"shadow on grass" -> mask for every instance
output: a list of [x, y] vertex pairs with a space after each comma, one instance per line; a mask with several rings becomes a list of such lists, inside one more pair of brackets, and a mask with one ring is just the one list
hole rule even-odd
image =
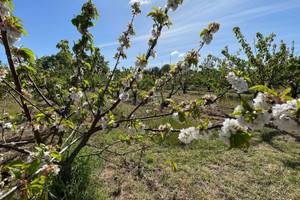
[[261, 140], [258, 140], [254, 142], [252, 142], [251, 146], [256, 146], [264, 142], [268, 144], [274, 148], [275, 149], [281, 152], [285, 152], [281, 147], [280, 149], [279, 145], [273, 142], [275, 137], [283, 135], [287, 135], [295, 139], [295, 142], [300, 142], [300, 136], [294, 135], [290, 133], [283, 131], [277, 130], [273, 130], [275, 131], [266, 131], [262, 133], [260, 133], [260, 136]]
[[294, 159], [296, 160], [283, 160], [283, 162], [285, 166], [293, 169], [297, 169], [300, 170], [300, 160]]
[[[286, 131], [275, 130], [277, 131], [267, 131], [261, 134], [260, 136], [261, 140], [256, 141], [251, 144], [254, 146], [256, 146], [264, 142], [268, 144], [275, 149], [281, 152], [288, 153], [290, 152], [285, 149], [281, 149], [279, 144], [274, 143], [274, 138], [278, 136], [283, 136], [287, 135], [294, 139], [295, 142], [300, 142], [300, 136], [285, 132]], [[300, 169], [300, 162], [299, 157], [297, 157], [293, 159], [282, 159], [282, 163], [287, 167], [294, 169]]]

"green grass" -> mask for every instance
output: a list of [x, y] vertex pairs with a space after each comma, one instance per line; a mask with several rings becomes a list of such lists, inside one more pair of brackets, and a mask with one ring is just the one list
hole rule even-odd
[[[130, 170], [118, 167], [110, 163], [105, 163], [97, 169], [93, 178], [98, 185], [98, 199], [116, 198], [117, 199], [299, 199], [300, 190], [299, 186], [300, 180], [300, 144], [293, 136], [279, 135], [273, 136], [267, 131], [262, 134], [256, 134], [252, 141], [253, 144], [249, 150], [227, 150], [227, 148], [216, 136], [210, 141], [195, 141], [189, 145], [183, 145], [179, 143], [177, 145], [165, 144], [156, 146], [147, 151], [142, 159], [142, 165], [148, 169], [159, 168], [153, 172], [145, 171], [141, 175], [137, 173], [137, 170]], [[176, 162], [178, 166], [178, 172], [173, 172], [169, 166], [163, 163], [168, 160]], [[136, 163], [139, 159], [139, 153], [127, 156], [127, 162], [131, 164]], [[107, 156], [115, 162], [122, 163], [124, 158], [110, 157], [108, 153]], [[125, 145], [121, 145], [118, 150], [132, 148]], [[265, 139], [270, 136], [270, 140]], [[285, 137], [288, 139], [281, 139]]]
[[[209, 141], [194, 141], [186, 146], [180, 142], [176, 133], [163, 143], [146, 150], [139, 164], [141, 152], [133, 153], [126, 156], [119, 156], [106, 152], [102, 156], [124, 166], [135, 167], [141, 165], [144, 170], [129, 169], [120, 167], [112, 163], [104, 161], [102, 165], [96, 168], [93, 176], [94, 184], [98, 185], [95, 199], [300, 199], [300, 140], [299, 136], [283, 134], [266, 128], [262, 133], [254, 133], [251, 146], [248, 150], [242, 149], [228, 150], [227, 146], [218, 139], [218, 133], [214, 132], [214, 137]], [[161, 124], [170, 123], [175, 128], [181, 128], [196, 125], [195, 121], [191, 120], [188, 124], [182, 124], [170, 117], [146, 122], [147, 126], [156, 127]], [[128, 134], [124, 128], [108, 134], [93, 137], [93, 143], [110, 143], [116, 140], [119, 136]], [[141, 144], [121, 144], [110, 149], [119, 153], [141, 148]], [[221, 101], [221, 106], [234, 107], [239, 104], [239, 100], [230, 94]], [[179, 171], [173, 172], [171, 166], [164, 164], [168, 160], [177, 163]], [[177, 99], [197, 99], [199, 95], [189, 94], [184, 96], [180, 95]], [[124, 112], [129, 112], [129, 106], [123, 104]], [[146, 140], [142, 144], [154, 144]], [[153, 172], [148, 169], [155, 169]]]

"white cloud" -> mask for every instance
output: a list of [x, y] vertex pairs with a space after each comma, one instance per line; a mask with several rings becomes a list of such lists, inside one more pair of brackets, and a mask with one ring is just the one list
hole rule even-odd
[[129, 4], [132, 4], [136, 2], [140, 2], [142, 6], [143, 5], [149, 4], [153, 1], [151, 0], [130, 0]]
[[172, 56], [177, 54], [181, 54], [176, 50], [174, 51], [170, 54]]
[[182, 53], [178, 55], [179, 58], [182, 57], [186, 56], [185, 55], [185, 53]]

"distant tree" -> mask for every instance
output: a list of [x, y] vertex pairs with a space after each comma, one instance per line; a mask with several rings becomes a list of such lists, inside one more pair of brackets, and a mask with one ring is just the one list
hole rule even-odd
[[247, 41], [241, 32], [239, 27], [235, 27], [233, 31], [244, 52], [247, 57], [247, 59], [240, 58], [238, 55], [230, 55], [226, 49], [221, 52], [227, 59], [233, 63], [235, 68], [246, 73], [250, 78], [253, 82], [269, 87], [279, 87], [279, 82], [283, 86], [290, 86], [292, 90], [293, 97], [298, 94], [299, 86], [299, 58], [294, 56], [293, 51], [294, 47], [292, 46], [291, 50], [287, 48], [285, 43], [282, 41], [277, 49], [277, 45], [273, 43], [276, 36], [275, 34], [271, 34], [267, 37], [264, 37], [259, 31], [256, 35], [256, 41], [253, 49]]

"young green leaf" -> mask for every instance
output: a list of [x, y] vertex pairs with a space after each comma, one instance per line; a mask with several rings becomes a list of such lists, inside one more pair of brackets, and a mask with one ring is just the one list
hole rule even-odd
[[262, 92], [266, 92], [270, 94], [272, 94], [276, 96], [278, 95], [277, 92], [273, 91], [273, 90], [268, 88], [268, 87], [262, 85], [259, 85], [252, 87], [249, 89], [256, 90]]

